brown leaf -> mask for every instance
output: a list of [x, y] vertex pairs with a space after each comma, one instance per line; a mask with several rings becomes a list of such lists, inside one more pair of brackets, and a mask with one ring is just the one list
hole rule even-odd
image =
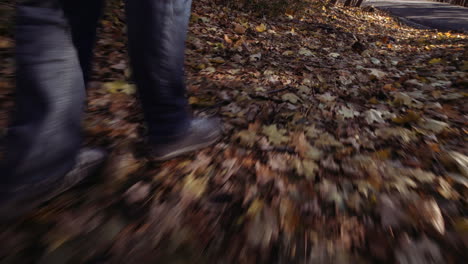
[[259, 162], [257, 162], [255, 166], [257, 182], [261, 184], [265, 184], [274, 179], [275, 175], [275, 173], [270, 169], [266, 166], [262, 164]]
[[307, 140], [304, 133], [302, 132], [294, 135], [293, 140], [293, 144], [295, 147], [296, 153], [297, 151], [302, 158], [306, 158], [314, 160], [319, 160], [322, 156], [323, 152], [318, 149], [310, 145], [310, 144]]
[[445, 232], [445, 223], [440, 209], [437, 203], [434, 199], [430, 199], [426, 200], [415, 201], [415, 202], [410, 210], [415, 221], [420, 221], [423, 225], [427, 225], [430, 228], [438, 232], [443, 235]]
[[235, 23], [234, 26], [234, 31], [238, 34], [244, 34], [246, 32], [246, 28], [243, 26], [239, 24]]

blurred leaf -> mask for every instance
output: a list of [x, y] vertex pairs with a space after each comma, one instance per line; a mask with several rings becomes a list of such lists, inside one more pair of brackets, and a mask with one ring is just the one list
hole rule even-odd
[[270, 141], [274, 144], [276, 145], [280, 145], [289, 141], [289, 137], [284, 135], [286, 134], [286, 130], [277, 128], [276, 124], [275, 124], [268, 126], [264, 126], [262, 130], [262, 133], [267, 136]]
[[318, 149], [310, 145], [305, 136], [303, 132], [298, 134], [297, 133], [293, 139], [293, 143], [295, 147], [295, 149], [303, 159], [304, 158], [315, 160], [319, 160], [322, 156], [323, 152]]
[[435, 133], [440, 133], [449, 127], [449, 126], [447, 123], [439, 121], [432, 119], [422, 119], [424, 120], [420, 120], [419, 125], [424, 129], [431, 131]]
[[124, 93], [128, 95], [131, 95], [135, 93], [136, 91], [135, 85], [129, 84], [125, 82], [121, 81], [114, 81], [116, 82], [112, 82], [104, 83], [103, 86], [109, 93]]
[[415, 133], [410, 130], [405, 128], [398, 127], [396, 128], [381, 128], [377, 130], [376, 130], [375, 134], [379, 137], [386, 140], [388, 139], [395, 138], [399, 138], [403, 140], [405, 142], [409, 142], [416, 139], [417, 138]]
[[385, 121], [382, 117], [382, 112], [379, 111], [374, 109], [370, 109], [372, 110], [369, 110], [364, 113], [366, 122], [369, 124], [376, 123], [385, 123]]
[[440, 58], [434, 58], [432, 59], [427, 63], [432, 64], [437, 64], [442, 62], [443, 60]]
[[308, 49], [303, 47], [301, 47], [298, 53], [300, 55], [308, 57], [308, 56], [312, 56], [315, 54]]
[[183, 185], [181, 193], [183, 197], [191, 200], [193, 199], [197, 199], [201, 198], [206, 189], [208, 181], [206, 178], [195, 178], [194, 176], [194, 172], [192, 172], [192, 173], [185, 177], [183, 183]]
[[292, 93], [287, 93], [283, 95], [282, 94], [282, 99], [285, 101], [287, 101], [293, 104], [295, 104], [299, 101], [301, 101], [301, 99], [299, 97]]
[[256, 133], [248, 130], [242, 130], [236, 134], [234, 138], [239, 139], [241, 144], [242, 144], [249, 147], [255, 146], [254, 145], [257, 140], [257, 136]]
[[393, 118], [392, 121], [398, 124], [402, 124], [413, 123], [421, 119], [421, 115], [419, 113], [409, 110], [406, 114], [398, 117]]
[[234, 31], [238, 34], [244, 34], [246, 32], [246, 28], [245, 27], [241, 25], [236, 23], [235, 25], [234, 23]]
[[316, 173], [318, 169], [318, 166], [314, 161], [310, 160], [302, 160], [297, 158], [293, 160], [293, 165], [298, 175], [306, 177], [309, 181], [315, 179]]
[[260, 33], [261, 33], [267, 30], [267, 29], [266, 25], [262, 23], [262, 24], [259, 25], [255, 27], [255, 30]]
[[342, 106], [338, 111], [337, 113], [343, 118], [345, 119], [349, 118], [353, 118], [358, 116], [361, 114], [357, 111], [356, 111], [351, 107]]

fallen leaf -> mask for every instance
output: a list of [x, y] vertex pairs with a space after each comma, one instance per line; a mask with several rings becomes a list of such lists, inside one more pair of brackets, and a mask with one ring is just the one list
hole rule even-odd
[[419, 124], [421, 128], [431, 131], [437, 134], [440, 133], [449, 127], [450, 126], [446, 123], [441, 121], [438, 121], [433, 119], [425, 118], [427, 119], [420, 120], [418, 124]]
[[215, 58], [210, 59], [210, 62], [214, 63], [221, 64], [225, 63], [225, 60], [223, 58], [219, 57], [215, 57]]
[[375, 131], [376, 136], [386, 140], [388, 139], [395, 138], [399, 138], [403, 140], [405, 142], [409, 142], [416, 139], [417, 138], [415, 133], [408, 129], [399, 127], [395, 127], [397, 128], [381, 128]]
[[376, 58], [372, 57], [370, 59], [373, 64], [376, 65], [380, 65], [381, 63], [381, 61]]
[[414, 112], [416, 111], [409, 110], [404, 115], [393, 118], [392, 121], [398, 124], [402, 124], [413, 123], [421, 119], [421, 117], [420, 113]]
[[468, 156], [465, 155], [461, 153], [454, 151], [450, 151], [449, 153], [448, 151], [448, 156], [451, 160], [457, 167], [460, 172], [466, 177], [468, 177]]
[[255, 166], [256, 174], [256, 178], [258, 183], [261, 184], [265, 184], [274, 179], [274, 173], [269, 167], [264, 165], [259, 162], [257, 162]]
[[304, 133], [297, 133], [293, 139], [293, 143], [295, 147], [295, 149], [303, 159], [304, 158], [315, 160], [319, 160], [322, 156], [323, 152], [316, 148], [310, 145], [305, 136]]
[[274, 144], [276, 145], [280, 145], [289, 141], [289, 137], [287, 136], [285, 136], [286, 130], [277, 128], [276, 124], [275, 124], [268, 126], [264, 126], [262, 130], [262, 133], [267, 136], [270, 141]]
[[224, 38], [225, 42], [228, 44], [233, 44], [232, 38], [231, 40], [230, 37], [226, 34], [225, 33]]
[[236, 23], [235, 25], [234, 23], [234, 31], [238, 34], [244, 34], [246, 32], [246, 28], [245, 27], [241, 25]]
[[208, 67], [206, 68], [202, 70], [201, 69], [201, 73], [206, 74], [210, 74], [216, 72], [216, 69], [213, 67]]
[[365, 119], [368, 124], [377, 123], [385, 123], [385, 121], [382, 116], [382, 112], [379, 111], [374, 109], [370, 109], [372, 110], [369, 110], [364, 113]]
[[359, 116], [361, 114], [357, 111], [356, 111], [351, 107], [342, 106], [337, 112], [343, 119], [352, 118]]
[[443, 60], [440, 58], [434, 58], [432, 59], [427, 63], [432, 64], [437, 64], [442, 62]]
[[331, 94], [327, 92], [328, 93], [318, 95], [317, 98], [322, 102], [330, 102], [335, 101], [336, 97], [337, 96], [332, 96]]
[[305, 57], [309, 56], [313, 56], [314, 55], [313, 52], [312, 53], [309, 49], [302, 47], [301, 47], [298, 53], [300, 54], [298, 55], [307, 56]]
[[423, 200], [416, 202], [412, 211], [414, 219], [428, 225], [431, 229], [432, 228], [438, 232], [443, 235], [445, 232], [445, 225], [443, 217], [440, 209], [437, 203], [433, 198], [428, 200]]
[[314, 141], [314, 145], [318, 147], [342, 147], [343, 145], [343, 144], [335, 139], [331, 134], [327, 133], [323, 133]]
[[135, 93], [136, 91], [135, 85], [130, 84], [122, 81], [116, 81], [114, 82], [108, 82], [103, 84], [103, 86], [106, 90], [107, 92], [112, 93], [124, 93], [128, 95], [131, 95]]
[[284, 172], [290, 169], [289, 165], [290, 159], [289, 155], [283, 154], [273, 153], [269, 153], [268, 167], [269, 165], [273, 170], [277, 170], [281, 172]]
[[255, 27], [255, 30], [260, 33], [261, 33], [267, 30], [267, 29], [266, 25], [262, 23], [262, 24], [259, 25]]
[[318, 166], [314, 161], [310, 160], [302, 160], [297, 158], [293, 160], [293, 165], [298, 175], [306, 177], [309, 181], [315, 179], [316, 173], [318, 169]]
[[380, 70], [372, 68], [373, 69], [367, 69], [370, 70], [370, 75], [377, 79], [382, 79], [388, 75], [384, 72]]
[[293, 104], [295, 104], [299, 101], [301, 101], [301, 99], [296, 95], [292, 93], [287, 93], [282, 95], [282, 100], [289, 102]]
[[183, 185], [181, 192], [182, 197], [189, 200], [201, 198], [206, 189], [208, 181], [205, 177], [199, 178], [195, 178], [194, 175], [194, 171], [184, 178]]

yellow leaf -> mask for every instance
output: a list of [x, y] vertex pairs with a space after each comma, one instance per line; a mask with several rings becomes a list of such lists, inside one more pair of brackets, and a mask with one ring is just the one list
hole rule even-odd
[[410, 123], [418, 121], [421, 117], [421, 116], [419, 113], [409, 110], [405, 115], [393, 118], [392, 121], [398, 124], [403, 124]]
[[257, 32], [261, 33], [265, 31], [266, 31], [267, 28], [265, 24], [264, 25], [263, 23], [259, 25], [255, 28]]
[[219, 57], [215, 57], [215, 58], [210, 59], [210, 63], [211, 62], [219, 64], [225, 63], [225, 60], [223, 58]]
[[203, 64], [199, 64], [195, 66], [196, 69], [201, 70], [205, 69], [206, 67], [206, 65], [202, 63]]
[[197, 199], [201, 197], [205, 191], [208, 180], [205, 178], [195, 178], [193, 174], [195, 173], [191, 173], [191, 174], [187, 176], [184, 180], [182, 191], [182, 195], [185, 197], [190, 198]]
[[261, 199], [260, 201], [257, 197], [251, 204], [247, 211], [246, 215], [250, 217], [252, 217], [258, 214], [263, 207], [264, 205], [264, 203]]
[[129, 84], [123, 81], [113, 81], [115, 82], [110, 82], [104, 83], [103, 87], [110, 93], [124, 93], [128, 95], [131, 95], [135, 93], [136, 91], [135, 85]]
[[429, 63], [430, 64], [437, 64], [442, 62], [442, 59], [440, 58], [434, 58], [430, 60]]
[[199, 101], [199, 99], [195, 97], [191, 96], [193, 97], [189, 97], [189, 101], [188, 99], [190, 105], [197, 104]]
[[369, 99], [369, 103], [374, 104], [378, 104], [379, 102], [377, 98], [375, 97], [371, 97], [373, 98]]

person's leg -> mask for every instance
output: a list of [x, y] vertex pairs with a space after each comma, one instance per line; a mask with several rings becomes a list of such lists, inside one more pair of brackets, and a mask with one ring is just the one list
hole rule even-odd
[[213, 119], [192, 119], [189, 114], [184, 77], [184, 60], [185, 44], [191, 7], [191, 0], [166, 0], [162, 1], [148, 0], [126, 0], [127, 22], [128, 27], [130, 56], [134, 77], [138, 88], [145, 115], [146, 122], [149, 129], [149, 139], [152, 146], [152, 155], [155, 160], [167, 160], [208, 146], [217, 141], [221, 134], [219, 122]]
[[184, 77], [184, 57], [185, 43], [191, 7], [191, 0], [166, 0], [162, 1], [148, 0], [126, 0], [126, 5], [128, 33], [129, 37], [129, 51], [132, 70], [143, 106], [145, 117], [149, 130], [149, 137], [152, 142], [166, 142], [178, 136], [188, 129], [190, 122]]
[[6, 167], [0, 178], [1, 184], [14, 185], [39, 182], [48, 179], [55, 179], [64, 175], [73, 168], [81, 143], [81, 131], [80, 127], [85, 95], [84, 82], [76, 51], [73, 45], [67, 21], [58, 1], [54, 0], [30, 0], [18, 2], [17, 10], [16, 39], [17, 80], [16, 97], [16, 110], [12, 124], [8, 131], [6, 142]]
[[60, 0], [62, 6], [71, 28], [72, 37], [74, 45], [77, 51], [85, 82], [86, 85], [90, 79], [91, 67], [91, 61], [93, 53], [93, 48], [95, 43], [96, 31], [99, 19], [102, 13], [104, 1], [102, 0]]

